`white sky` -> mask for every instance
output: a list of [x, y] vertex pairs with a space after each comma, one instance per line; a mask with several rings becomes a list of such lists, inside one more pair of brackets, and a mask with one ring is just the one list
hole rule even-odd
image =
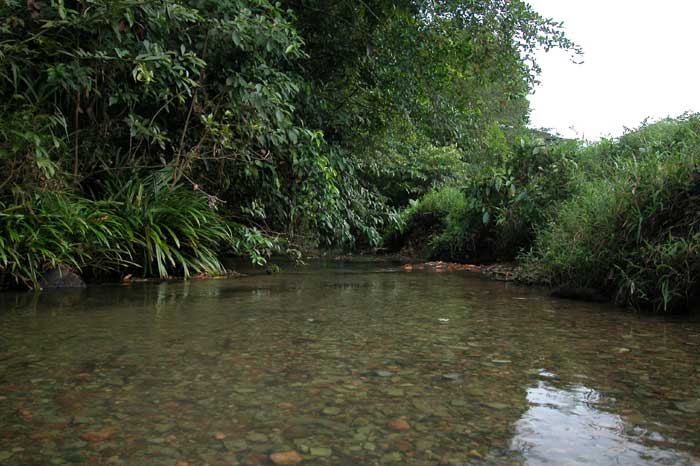
[[593, 141], [605, 136], [621, 136], [625, 127], [636, 128], [647, 116], [654, 120], [668, 116], [677, 116], [686, 111], [700, 111], [700, 0], [527, 0], [541, 15], [563, 21], [568, 37], [584, 48], [583, 65], [572, 64], [568, 55], [559, 51], [541, 52], [539, 61], [543, 69], [539, 85], [531, 97], [531, 127], [551, 128], [566, 136], [576, 136]]

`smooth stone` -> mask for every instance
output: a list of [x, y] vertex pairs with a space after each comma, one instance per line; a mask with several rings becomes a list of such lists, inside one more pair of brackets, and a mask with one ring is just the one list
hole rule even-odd
[[423, 451], [428, 450], [433, 447], [433, 442], [428, 440], [421, 439], [416, 442], [416, 447], [419, 451]]
[[392, 429], [401, 431], [410, 430], [410, 425], [405, 418], [396, 418], [398, 419], [394, 419], [388, 423], [388, 426]]
[[65, 460], [66, 460], [71, 463], [80, 463], [84, 462], [84, 458], [80, 453], [76, 452], [69, 452], [64, 456]]
[[271, 454], [270, 459], [275, 465], [280, 466], [293, 466], [303, 461], [303, 457], [299, 453], [295, 451], [285, 451]]
[[337, 415], [341, 413], [341, 411], [339, 408], [335, 407], [325, 407], [322, 412], [326, 415], [333, 416]]
[[402, 455], [398, 452], [392, 452], [386, 454], [381, 457], [380, 461], [383, 462], [399, 462], [403, 460], [403, 459]]
[[312, 447], [309, 449], [309, 453], [313, 456], [324, 457], [328, 457], [332, 455], [332, 451], [331, 448], [325, 447]]
[[230, 451], [240, 451], [248, 449], [248, 444], [245, 440], [241, 439], [234, 440], [225, 440], [222, 442], [226, 449]]
[[246, 439], [252, 442], [261, 443], [266, 442], [268, 441], [268, 437], [263, 434], [254, 432], [249, 434], [246, 437]]

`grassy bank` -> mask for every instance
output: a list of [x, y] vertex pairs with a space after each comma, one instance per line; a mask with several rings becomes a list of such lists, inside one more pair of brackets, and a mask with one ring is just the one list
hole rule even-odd
[[474, 165], [471, 174], [459, 184], [428, 193], [403, 212], [401, 224], [388, 234], [388, 243], [396, 248], [409, 247], [429, 258], [483, 263], [517, 259], [523, 266], [527, 276], [549, 285], [594, 289], [621, 305], [660, 311], [687, 310], [700, 293], [698, 278], [700, 273], [700, 166], [700, 117], [691, 115], [643, 126], [615, 140], [604, 140], [593, 145], [564, 141], [517, 142], [497, 163]]

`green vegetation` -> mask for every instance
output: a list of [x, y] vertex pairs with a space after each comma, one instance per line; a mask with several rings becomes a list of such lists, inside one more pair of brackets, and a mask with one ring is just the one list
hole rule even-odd
[[408, 246], [420, 255], [433, 259], [480, 263], [514, 260], [519, 252], [530, 247], [537, 229], [542, 226], [557, 203], [572, 195], [576, 166], [575, 157], [580, 145], [574, 141], [547, 142], [535, 134], [522, 133], [509, 144], [503, 139], [495, 140], [491, 148], [492, 153], [471, 163], [464, 162], [463, 175], [449, 186], [430, 192], [403, 211], [398, 224], [387, 237], [387, 244], [396, 248]]
[[124, 184], [114, 183], [108, 200], [91, 201], [66, 192], [54, 191], [41, 191], [25, 204], [10, 206], [0, 205], [0, 262], [6, 279], [22, 285], [38, 288], [44, 268], [64, 265], [91, 275], [116, 272], [135, 273], [137, 268], [143, 269], [147, 275], [164, 277], [174, 271], [186, 277], [193, 273], [221, 274], [225, 271], [218, 258], [223, 247], [229, 247], [235, 252], [247, 252], [254, 261], [262, 262], [267, 250], [274, 247], [273, 243], [251, 229], [234, 233], [240, 226], [224, 220], [212, 207], [213, 200], [200, 193], [185, 189], [181, 186], [171, 187], [172, 172], [155, 172], [144, 179], [132, 177]]
[[381, 246], [432, 258], [469, 262], [520, 261], [530, 276], [549, 284], [594, 288], [623, 304], [662, 310], [683, 309], [698, 296], [698, 165], [698, 116], [688, 116], [647, 125], [618, 139], [590, 145], [527, 129], [528, 105], [526, 97], [536, 83], [538, 67], [533, 58], [537, 48], [564, 48], [575, 57], [581, 50], [563, 35], [561, 25], [536, 13], [520, 0], [331, 0], [165, 0], [153, 3], [128, 0], [5, 0], [0, 11], [0, 286], [38, 287], [46, 270], [66, 266], [88, 276], [225, 274], [220, 255], [236, 253], [262, 265], [273, 252], [292, 253], [307, 249], [357, 249]]
[[400, 223], [388, 235], [387, 244], [435, 259], [483, 263], [518, 260], [524, 265], [526, 279], [566, 288], [595, 290], [620, 304], [662, 311], [687, 310], [700, 296], [700, 215], [697, 208], [700, 195], [700, 115], [688, 115], [645, 125], [616, 140], [607, 140], [591, 145], [555, 139], [515, 139], [502, 158], [492, 158], [488, 163], [474, 164], [468, 175], [453, 185], [428, 193], [402, 212]]
[[5, 221], [0, 227], [2, 285], [19, 284], [36, 287], [44, 270], [65, 265], [89, 274], [138, 272], [146, 276], [223, 271], [217, 255], [230, 251], [263, 262], [271, 251], [304, 248], [354, 248], [379, 245], [383, 231], [409, 199], [458, 178], [464, 152], [483, 148], [492, 129], [523, 126], [527, 113], [526, 95], [536, 80], [537, 66], [532, 59], [536, 47], [562, 47], [578, 52], [555, 22], [541, 17], [522, 1], [490, 0], [375, 0], [359, 2], [315, 0], [165, 0], [153, 3], [130, 0], [6, 0], [0, 4], [0, 203]]
[[600, 290], [621, 304], [667, 311], [686, 309], [700, 297], [700, 214], [698, 207], [700, 195], [700, 116], [689, 116], [674, 120], [668, 120], [645, 126], [614, 141], [604, 141], [583, 151], [584, 167], [575, 196], [560, 205], [546, 226], [539, 232], [532, 251], [526, 258], [526, 264], [535, 270], [549, 283], [588, 287]]

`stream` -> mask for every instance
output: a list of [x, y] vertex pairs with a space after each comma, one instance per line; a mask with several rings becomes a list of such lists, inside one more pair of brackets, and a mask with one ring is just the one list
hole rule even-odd
[[697, 319], [644, 316], [607, 306], [552, 299], [544, 291], [491, 281], [472, 273], [403, 272], [397, 264], [374, 262], [317, 262], [307, 266], [286, 266], [280, 275], [256, 274], [237, 279], [94, 286], [78, 292], [0, 293], [0, 465], [79, 465], [196, 466], [273, 465], [270, 454], [295, 451], [302, 465], [362, 466], [377, 465], [700, 465], [700, 323]]

